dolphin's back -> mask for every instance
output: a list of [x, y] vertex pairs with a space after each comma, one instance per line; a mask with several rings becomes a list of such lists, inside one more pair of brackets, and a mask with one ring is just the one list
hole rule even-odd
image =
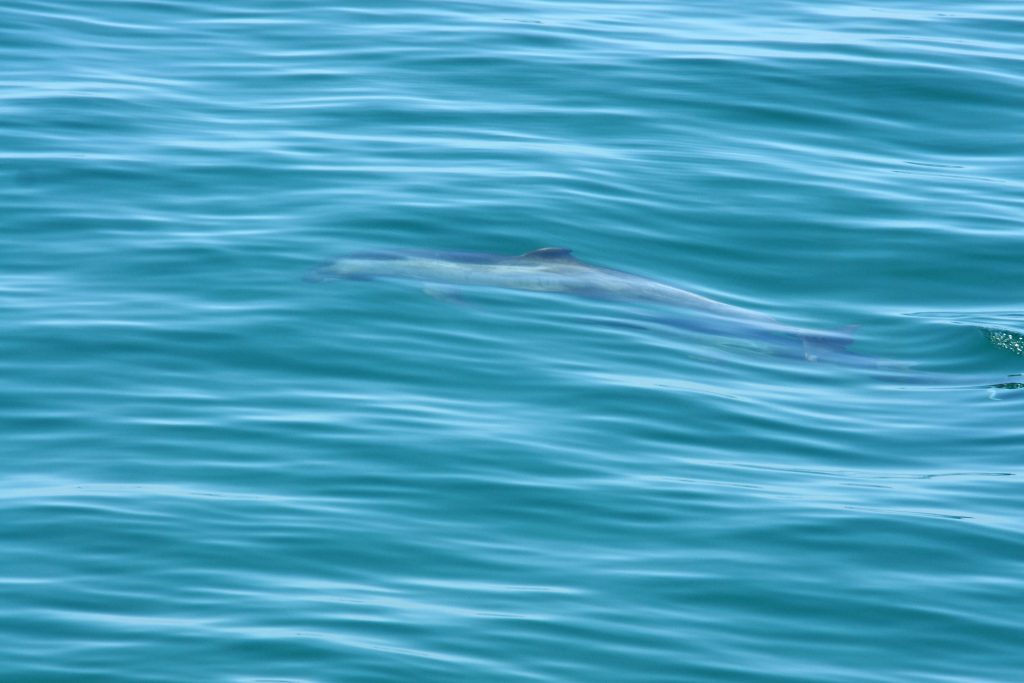
[[546, 247], [518, 255], [508, 256], [487, 253], [414, 249], [357, 252], [313, 272], [311, 280], [342, 276], [349, 279], [371, 279], [379, 277], [422, 281], [448, 285], [486, 286], [530, 291], [555, 292], [612, 300], [656, 303], [745, 320], [749, 322], [774, 323], [769, 317], [707, 298], [670, 285], [622, 271], [590, 265], [576, 259], [569, 248]]

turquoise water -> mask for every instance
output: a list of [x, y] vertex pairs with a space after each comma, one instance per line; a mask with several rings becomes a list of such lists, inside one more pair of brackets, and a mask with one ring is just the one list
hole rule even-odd
[[[663, 682], [1016, 682], [1024, 669], [1023, 390], [991, 387], [1022, 371], [1024, 207], [1022, 16], [1017, 3], [653, 2], [243, 2], [10, 0], [0, 7], [0, 316], [1, 463], [0, 681], [323, 683], [338, 681]], [[643, 323], [642, 305], [484, 288], [445, 302], [403, 282], [302, 281], [315, 263], [356, 250], [418, 248], [515, 254], [546, 246], [569, 246], [581, 260], [659, 280], [814, 331], [859, 325], [852, 350], [907, 370], [887, 379], [855, 366], [777, 357], [745, 339]]]

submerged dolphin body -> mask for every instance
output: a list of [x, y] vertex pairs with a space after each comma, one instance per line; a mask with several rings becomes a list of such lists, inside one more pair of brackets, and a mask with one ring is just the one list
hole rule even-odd
[[632, 312], [625, 325], [653, 325], [753, 341], [765, 352], [776, 357], [825, 363], [866, 371], [881, 380], [902, 385], [966, 386], [989, 387], [990, 393], [996, 389], [1023, 389], [1022, 375], [1011, 375], [998, 382], [961, 378], [961, 382], [950, 385], [950, 377], [938, 377], [910, 370], [904, 365], [848, 351], [854, 326], [835, 332], [811, 331], [784, 325], [770, 316], [721, 302], [654, 280], [622, 271], [587, 264], [575, 258], [569, 248], [547, 247], [516, 256], [507, 256], [481, 253], [411, 250], [356, 253], [321, 265], [306, 276], [309, 281], [336, 279], [371, 280], [380, 278], [424, 283], [427, 291], [455, 287], [489, 287], [533, 292], [566, 294], [611, 301], [649, 304], [648, 312]]
[[448, 287], [470, 286], [565, 294], [611, 301], [642, 303], [672, 308], [674, 315], [640, 315], [638, 321], [724, 336], [751, 339], [766, 345], [770, 354], [814, 361], [825, 358], [833, 362], [839, 357], [847, 364], [862, 366], [867, 358], [845, 351], [852, 340], [847, 331], [838, 333], [814, 332], [786, 326], [770, 316], [714, 300], [670, 285], [622, 271], [587, 264], [575, 258], [569, 248], [547, 247], [516, 256], [505, 256], [475, 253], [423, 251], [363, 252], [331, 261], [311, 272], [307, 279], [316, 281], [337, 278], [363, 280], [380, 278], [413, 281]]

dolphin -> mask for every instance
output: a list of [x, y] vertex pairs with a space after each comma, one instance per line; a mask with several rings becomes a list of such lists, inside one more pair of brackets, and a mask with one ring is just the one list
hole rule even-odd
[[[577, 259], [568, 248], [546, 247], [513, 256], [486, 253], [421, 250], [377, 251], [359, 252], [321, 264], [306, 275], [305, 280], [317, 282], [334, 279], [363, 280], [387, 279], [422, 283], [429, 294], [440, 295], [455, 287], [479, 287], [561, 294], [618, 302], [647, 304], [647, 311], [632, 311], [627, 326], [652, 325], [754, 341], [770, 356], [813, 362], [821, 362], [866, 371], [883, 381], [907, 385], [928, 385], [949, 386], [949, 379], [911, 371], [905, 364], [871, 357], [849, 350], [856, 324], [834, 331], [817, 331], [788, 326], [766, 314], [721, 302], [659, 281], [623, 271], [589, 264]], [[1016, 374], [997, 381], [962, 378], [967, 386], [982, 386], [994, 389], [1024, 389], [1024, 375]]]
[[852, 327], [834, 332], [810, 331], [787, 326], [768, 315], [708, 298], [672, 285], [623, 271], [588, 264], [576, 258], [568, 248], [545, 247], [514, 256], [467, 252], [450, 252], [419, 250], [360, 252], [325, 263], [308, 274], [306, 280], [317, 281], [339, 278], [355, 280], [390, 279], [425, 283], [427, 288], [484, 287], [571, 295], [609, 301], [639, 303], [670, 309], [674, 314], [638, 316], [638, 321], [730, 337], [741, 337], [765, 343], [770, 354], [813, 361], [844, 355], [857, 366], [864, 357], [845, 351], [852, 342]]

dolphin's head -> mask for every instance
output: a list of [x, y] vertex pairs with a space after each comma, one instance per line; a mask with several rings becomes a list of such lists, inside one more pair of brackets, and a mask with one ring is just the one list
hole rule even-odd
[[340, 258], [325, 261], [311, 269], [303, 279], [310, 282], [319, 282], [335, 279], [364, 280], [371, 279], [376, 275], [382, 274], [381, 270], [386, 270], [388, 264], [392, 264], [396, 261], [409, 259], [404, 255], [399, 253], [383, 252], [355, 252]]
[[511, 260], [507, 257], [477, 252], [457, 252], [415, 249], [394, 251], [365, 251], [353, 252], [336, 259], [329, 260], [313, 268], [304, 278], [308, 281], [318, 282], [331, 279], [365, 280], [377, 277], [407, 277], [429, 279], [429, 273], [432, 269], [444, 268], [446, 264], [481, 265], [496, 264]]
[[323, 262], [312, 268], [303, 276], [303, 280], [307, 282], [321, 282], [339, 277], [341, 277], [333, 272], [333, 268], [335, 261], [329, 260]]

